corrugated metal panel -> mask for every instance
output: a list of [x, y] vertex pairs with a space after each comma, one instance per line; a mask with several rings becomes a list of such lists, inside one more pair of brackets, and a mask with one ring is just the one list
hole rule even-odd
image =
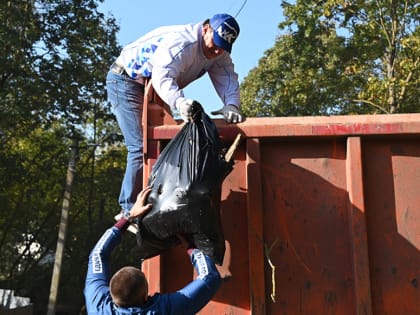
[[[221, 120], [216, 121], [222, 140], [229, 144], [239, 132], [244, 138], [235, 155], [235, 168], [224, 181], [222, 195], [222, 215], [225, 235], [232, 245], [232, 279], [225, 283], [212, 301], [199, 314], [271, 315], [284, 314], [373, 314], [412, 315], [420, 313], [420, 114], [393, 115], [266, 118], [251, 118], [238, 125], [227, 125]], [[151, 291], [174, 291], [192, 279], [193, 273], [184, 253], [175, 250], [145, 262], [145, 271], [151, 283]], [[158, 98], [151, 93], [148, 113], [143, 114], [148, 127], [146, 134], [145, 181], [162, 146], [178, 132], [180, 127], [163, 108]]]

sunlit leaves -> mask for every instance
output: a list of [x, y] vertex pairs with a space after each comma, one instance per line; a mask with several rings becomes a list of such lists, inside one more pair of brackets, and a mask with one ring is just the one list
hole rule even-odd
[[241, 85], [242, 100], [244, 113], [250, 116], [317, 115], [371, 113], [419, 112], [419, 34], [418, 5], [413, 1], [340, 1], [336, 0], [322, 1], [299, 0], [292, 2], [281, 1], [285, 20], [279, 24], [282, 34], [278, 37], [274, 47], [266, 51], [258, 66], [250, 72]]

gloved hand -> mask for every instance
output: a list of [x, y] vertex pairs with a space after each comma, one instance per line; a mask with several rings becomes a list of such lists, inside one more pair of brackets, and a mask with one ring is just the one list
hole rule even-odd
[[176, 100], [175, 105], [175, 106], [178, 110], [182, 119], [184, 122], [188, 122], [191, 118], [192, 112], [192, 105], [194, 101], [191, 99], [187, 99], [183, 97], [180, 97]]
[[239, 111], [238, 107], [234, 105], [228, 105], [216, 111], [211, 112], [211, 114], [216, 115], [223, 115], [226, 122], [229, 123], [239, 123], [243, 120], [242, 116]]

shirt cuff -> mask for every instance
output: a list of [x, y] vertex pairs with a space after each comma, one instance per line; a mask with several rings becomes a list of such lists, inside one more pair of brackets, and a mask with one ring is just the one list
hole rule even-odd
[[128, 219], [123, 216], [114, 224], [114, 227], [116, 227], [120, 230], [123, 231], [127, 230], [127, 229], [131, 223], [130, 222]]

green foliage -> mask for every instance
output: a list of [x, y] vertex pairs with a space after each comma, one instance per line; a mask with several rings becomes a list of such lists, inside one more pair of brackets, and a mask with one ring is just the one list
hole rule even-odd
[[[52, 262], [55, 252], [66, 176], [72, 139], [77, 137], [79, 146], [75, 177], [72, 189], [70, 215], [58, 299], [59, 304], [74, 305], [76, 315], [83, 302], [82, 294], [88, 254], [93, 244], [113, 221], [113, 217], [119, 210], [117, 199], [125, 166], [126, 153], [121, 144], [114, 118], [110, 113], [105, 98], [105, 76], [111, 63], [121, 50], [116, 41], [117, 26], [113, 18], [105, 16], [96, 9], [100, 1], [88, 0], [30, 0], [0, 1], [0, 85], [0, 249], [2, 253], [0, 264], [0, 287], [14, 289], [19, 294], [30, 297], [36, 308], [36, 314], [45, 314], [52, 275]], [[133, 263], [135, 239], [128, 237], [120, 253], [116, 252], [116, 264]]]
[[91, 122], [96, 117], [101, 118], [107, 114], [99, 109], [99, 104], [103, 102], [105, 93], [105, 76], [111, 63], [119, 52], [120, 48], [116, 44], [115, 32], [119, 29], [112, 21], [106, 20], [103, 14], [97, 11], [97, 1], [91, 0], [68, 1], [44, 0], [42, 4], [42, 12], [43, 27], [42, 46], [45, 53], [40, 64], [40, 72], [43, 76], [43, 82], [47, 96], [48, 110], [47, 122], [61, 120], [72, 130], [85, 130], [87, 122]]
[[33, 1], [0, 1], [0, 60], [0, 131], [4, 132], [8, 129], [15, 129], [16, 126], [20, 126], [24, 130], [31, 129], [38, 121], [34, 118], [30, 121], [23, 118], [32, 112], [38, 110], [41, 106], [40, 102], [41, 98], [38, 97], [39, 91], [34, 83], [37, 79], [36, 70], [36, 66], [39, 59], [36, 53], [36, 44], [40, 39], [42, 31], [39, 14], [35, 10]]
[[62, 132], [46, 132], [36, 129], [24, 139], [11, 138], [2, 144], [0, 169], [1, 173], [0, 207], [2, 215], [0, 220], [1, 230], [0, 235], [1, 240], [0, 249], [6, 254], [0, 263], [1, 279], [7, 281], [12, 288], [20, 288], [17, 282], [20, 277], [26, 278], [32, 269], [52, 252], [55, 236], [51, 234], [57, 226], [59, 203], [63, 190], [62, 182], [65, 177], [67, 153], [63, 149]]
[[292, 4], [282, 0], [282, 5], [286, 19], [278, 27], [284, 32], [277, 39], [274, 47], [266, 51], [256, 68], [250, 72], [241, 85], [241, 98], [245, 115], [250, 116], [284, 116], [416, 112], [420, 112], [419, 95], [420, 78], [419, 73], [420, 45], [418, 12], [419, 8], [415, 1], [369, 1], [314, 1], [298, 0]]
[[[14, 288], [19, 294], [31, 297], [40, 314], [44, 314], [48, 297], [60, 219], [62, 198], [70, 152], [70, 141], [64, 137], [66, 129], [58, 129], [47, 131], [36, 129], [24, 139], [10, 138], [2, 143], [0, 154], [0, 225], [0, 249], [4, 255], [0, 263], [0, 281], [8, 287]], [[114, 215], [119, 211], [118, 198], [121, 179], [124, 173], [126, 152], [114, 145], [110, 145], [98, 153], [98, 148], [81, 143], [76, 166], [76, 174], [72, 190], [71, 207], [63, 267], [60, 285], [59, 301], [80, 307], [83, 302], [82, 294], [88, 255], [93, 245], [104, 231], [112, 224]], [[119, 266], [125, 264], [132, 264], [136, 261], [135, 238], [131, 235], [115, 255], [115, 263]]]

